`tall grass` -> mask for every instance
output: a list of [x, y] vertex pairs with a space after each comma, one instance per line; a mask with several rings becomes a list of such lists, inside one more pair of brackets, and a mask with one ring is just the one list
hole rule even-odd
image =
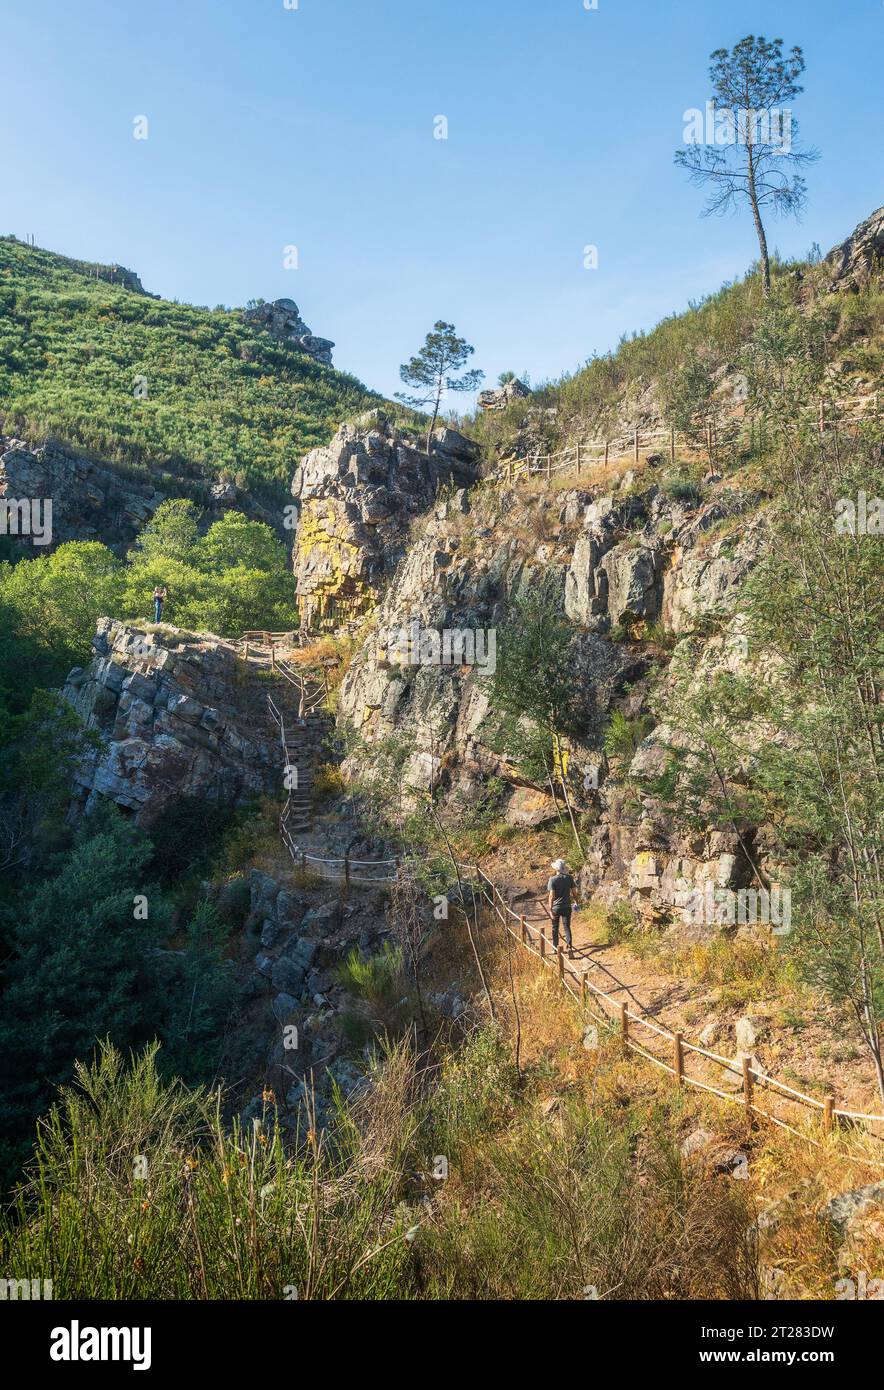
[[[223, 1124], [219, 1097], [160, 1082], [153, 1048], [127, 1064], [107, 1046], [91, 1067], [82, 1067], [43, 1125], [32, 1171], [0, 1225], [0, 1261], [10, 1277], [52, 1279], [55, 1297], [125, 1299], [655, 1298], [755, 1296], [757, 1289], [749, 1196], [744, 1185], [683, 1165], [673, 1139], [671, 1114], [567, 1096], [556, 1114], [543, 1113], [534, 1078], [517, 1078], [502, 1031], [483, 1025], [461, 1047], [430, 1066], [404, 1043], [388, 1047], [367, 1091], [355, 1104], [341, 1105], [331, 1129], [284, 1138], [269, 1094], [263, 1119], [250, 1130]], [[439, 1180], [441, 1155], [449, 1164]]]

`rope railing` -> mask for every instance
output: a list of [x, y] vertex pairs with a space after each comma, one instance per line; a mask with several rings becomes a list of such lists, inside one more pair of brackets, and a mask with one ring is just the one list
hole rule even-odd
[[[327, 671], [323, 672], [322, 679], [311, 679], [302, 675], [284, 658], [277, 653], [277, 644], [285, 642], [290, 647], [293, 634], [255, 630], [244, 633], [241, 639], [245, 660], [255, 659], [267, 662], [272, 672], [281, 676], [295, 689], [298, 695], [298, 718], [304, 718], [316, 712], [329, 698], [330, 694]], [[269, 649], [265, 654], [264, 647]]]
[[[673, 427], [641, 430], [636, 425], [631, 432], [619, 436], [581, 441], [557, 451], [531, 454], [509, 460], [491, 475], [495, 481], [513, 483], [521, 477], [542, 476], [548, 479], [559, 474], [576, 472], [579, 477], [583, 468], [609, 462], [611, 458], [619, 459], [631, 453], [634, 462], [638, 463], [640, 450], [664, 442], [668, 445], [671, 463], [675, 464], [677, 444], [695, 450], [699, 447], [698, 441]], [[878, 415], [878, 396], [846, 397], [836, 403], [821, 397], [816, 404], [817, 428], [821, 435], [828, 430], [861, 424]], [[718, 441], [719, 430], [724, 434], [738, 431], [744, 417], [730, 417], [720, 425], [710, 421], [704, 428], [704, 446], [711, 457]], [[844, 417], [839, 411], [860, 404], [864, 408], [861, 414]]]

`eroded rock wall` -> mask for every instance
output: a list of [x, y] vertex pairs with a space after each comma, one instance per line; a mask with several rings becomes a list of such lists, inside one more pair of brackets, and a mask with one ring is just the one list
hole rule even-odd
[[147, 828], [181, 797], [192, 797], [228, 807], [240, 804], [279, 787], [279, 754], [276, 737], [267, 715], [265, 687], [247, 670], [232, 646], [215, 637], [191, 634], [168, 626], [151, 630], [100, 618], [93, 644], [96, 655], [88, 667], [71, 670], [61, 694], [99, 738], [99, 745], [84, 758], [74, 778], [74, 809], [91, 810], [98, 798], [107, 796]]

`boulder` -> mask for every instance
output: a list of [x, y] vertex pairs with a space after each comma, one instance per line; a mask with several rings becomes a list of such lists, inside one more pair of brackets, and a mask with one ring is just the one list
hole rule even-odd
[[272, 967], [270, 978], [275, 990], [294, 995], [300, 992], [304, 984], [305, 974], [303, 967], [289, 957], [283, 956], [275, 961]]
[[504, 409], [514, 400], [523, 399], [531, 395], [530, 389], [518, 379], [514, 377], [500, 387], [488, 389], [479, 392], [477, 400], [480, 408], [486, 411], [496, 411]]
[[601, 562], [601, 567], [607, 577], [607, 609], [612, 626], [631, 619], [653, 620], [659, 615], [662, 597], [660, 558], [657, 552], [647, 546], [620, 544], [606, 554]]
[[332, 365], [333, 342], [313, 335], [301, 317], [296, 303], [287, 297], [275, 301], [262, 303], [242, 311], [242, 320], [254, 327], [265, 330], [273, 337], [309, 355], [323, 364]]
[[817, 1213], [818, 1218], [831, 1224], [842, 1237], [846, 1234], [849, 1226], [858, 1216], [884, 1207], [884, 1181], [845, 1191], [830, 1199]]

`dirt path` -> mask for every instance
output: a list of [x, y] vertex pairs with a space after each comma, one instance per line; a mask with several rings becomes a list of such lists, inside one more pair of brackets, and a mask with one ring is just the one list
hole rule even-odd
[[[570, 965], [618, 1003], [625, 1002], [632, 1013], [651, 1020], [726, 1057], [736, 1057], [736, 1021], [748, 1014], [756, 1025], [757, 1039], [753, 1051], [763, 1071], [818, 1099], [833, 1093], [838, 1107], [876, 1114], [884, 1113], [871, 1060], [858, 1043], [854, 1046], [836, 1012], [820, 1000], [811, 1009], [790, 1007], [791, 1000], [768, 996], [740, 997], [742, 991], [710, 985], [708, 981], [672, 974], [657, 954], [638, 955], [627, 946], [600, 942], [600, 916], [598, 908], [583, 905], [572, 914], [573, 957]], [[505, 846], [482, 859], [482, 869], [497, 882], [512, 908], [551, 940], [551, 926], [545, 905], [547, 879], [551, 870], [544, 862], [519, 863], [515, 846]], [[722, 1086], [722, 1069], [706, 1075], [700, 1058], [694, 1058], [698, 1076]], [[721, 1088], [739, 1090], [739, 1079], [735, 1077]]]

